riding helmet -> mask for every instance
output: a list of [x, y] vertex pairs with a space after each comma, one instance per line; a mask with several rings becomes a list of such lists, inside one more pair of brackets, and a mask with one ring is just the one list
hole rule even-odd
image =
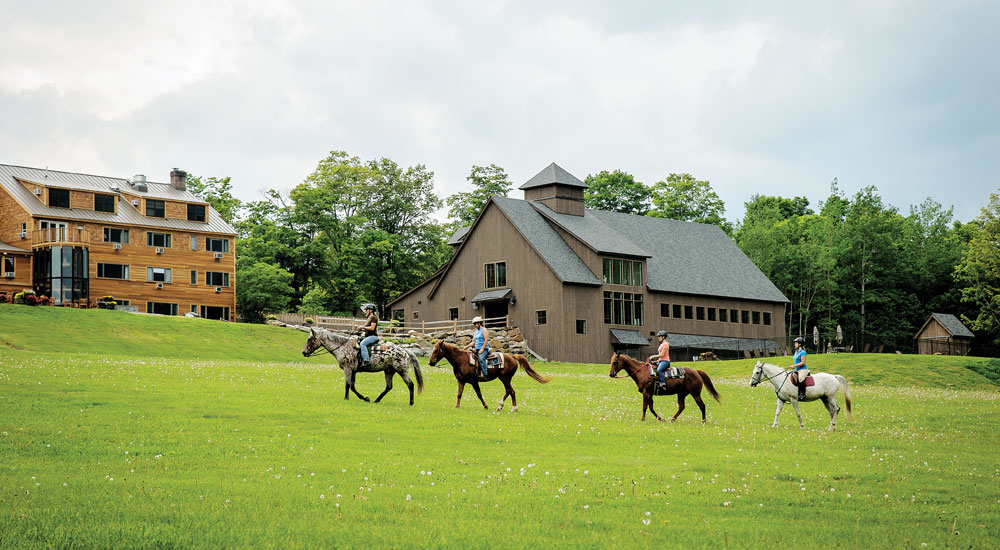
[[660, 336], [667, 337], [668, 337], [668, 335], [667, 331], [663, 330], [661, 330], [656, 333], [657, 338], [658, 337]]
[[481, 316], [477, 316], [472, 319], [472, 323], [474, 324], [479, 323], [479, 324], [483, 324], [483, 319]]
[[373, 312], [376, 308], [374, 304], [370, 303], [366, 303], [362, 305], [362, 310], [366, 311], [371, 309]]
[[792, 341], [803, 345], [805, 344], [805, 340], [804, 338], [800, 336], [801, 337], [797, 337]]

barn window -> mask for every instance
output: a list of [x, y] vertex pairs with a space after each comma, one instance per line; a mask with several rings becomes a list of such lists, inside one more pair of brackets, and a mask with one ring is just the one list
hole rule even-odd
[[536, 325], [545, 325], [547, 322], [547, 310], [538, 310], [535, 312], [536, 316]]
[[741, 322], [744, 324], [749, 324], [750, 322], [750, 312], [747, 310], [741, 310]]
[[579, 334], [585, 334], [587, 333], [586, 326], [586, 320], [576, 320], [576, 333]]
[[668, 318], [670, 317], [670, 305], [666, 303], [661, 303], [660, 306], [660, 313], [661, 317]]
[[419, 319], [419, 312], [417, 311], [413, 311], [412, 314], [412, 319], [415, 320]]
[[763, 312], [763, 324], [768, 326], [772, 324], [771, 316], [771, 312]]
[[719, 319], [720, 322], [728, 322], [728, 310], [724, 308], [720, 308], [718, 311]]
[[752, 314], [752, 323], [756, 325], [762, 324], [761, 323], [761, 312], [757, 311], [753, 311]]
[[730, 309], [729, 311], [730, 315], [730, 322], [734, 323], [738, 323], [739, 321], [738, 314], [738, 310], [734, 309]]
[[673, 317], [676, 318], [682, 318], [682, 306], [679, 304], [674, 304], [673, 307]]
[[457, 320], [459, 315], [457, 306], [452, 308], [449, 308], [449, 320]]
[[400, 322], [405, 321], [405, 311], [402, 309], [394, 309], [391, 313], [391, 318]]
[[608, 324], [628, 325], [639, 326], [643, 325], [643, 298], [641, 294], [604, 291], [604, 322]]
[[694, 315], [693, 314], [693, 306], [688, 305], [684, 305], [684, 318], [687, 319], [693, 319]]
[[640, 286], [643, 284], [642, 271], [642, 263], [638, 261], [604, 258], [602, 261], [602, 279], [604, 283], [611, 284], [618, 284], [634, 286]]
[[506, 262], [497, 262], [493, 263], [485, 264], [485, 288], [493, 288], [506, 286]]
[[710, 321], [716, 321], [716, 308], [708, 308], [707, 311], [707, 320]]
[[705, 320], [705, 307], [699, 305], [696, 309], [696, 316], [697, 320]]

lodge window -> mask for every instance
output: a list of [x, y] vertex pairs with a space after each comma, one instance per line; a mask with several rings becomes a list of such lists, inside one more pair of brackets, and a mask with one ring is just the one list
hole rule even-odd
[[688, 305], [684, 305], [684, 318], [687, 319], [693, 319], [694, 315], [693, 314], [693, 306]]
[[187, 219], [190, 221], [195, 221], [202, 222], [206, 221], [206, 209], [205, 205], [193, 204], [187, 204]]
[[147, 267], [147, 282], [158, 282], [171, 283], [171, 268]]
[[735, 309], [731, 309], [729, 310], [730, 314], [730, 322], [735, 323], [739, 323], [738, 312], [739, 311]]
[[490, 288], [503, 287], [507, 285], [506, 278], [506, 262], [498, 262], [494, 263], [485, 264], [485, 288]]
[[391, 318], [400, 322], [405, 322], [405, 310], [401, 309], [396, 309], [391, 311]]
[[586, 328], [586, 320], [576, 320], [576, 333], [579, 334], [585, 334], [587, 333]]
[[124, 229], [105, 227], [104, 230], [104, 242], [124, 244], [129, 244], [129, 229]]
[[696, 309], [696, 316], [697, 320], [705, 320], [705, 308], [702, 306], [698, 306]]
[[3, 275], [12, 274], [15, 272], [15, 262], [14, 257], [10, 256], [3, 256]]
[[229, 287], [229, 272], [214, 272], [206, 271], [206, 286], [223, 287]]
[[643, 296], [640, 294], [606, 291], [604, 293], [604, 322], [608, 324], [626, 325], [639, 326], [643, 326]]
[[457, 320], [459, 315], [457, 306], [453, 308], [449, 308], [449, 320]]
[[49, 191], [49, 199], [48, 206], [55, 207], [70, 208], [70, 190], [50, 188]]
[[116, 199], [114, 195], [96, 194], [94, 196], [94, 211], [114, 213], [115, 209], [115, 201]]
[[156, 247], [160, 247], [171, 248], [171, 234], [165, 233], [147, 232], [147, 246]]
[[206, 246], [206, 250], [212, 252], [229, 252], [229, 239], [213, 238], [205, 238]]
[[165, 204], [163, 200], [146, 199], [146, 217], [152, 217], [165, 218]]
[[718, 313], [720, 322], [728, 322], [728, 310], [723, 308], [719, 308]]
[[412, 314], [412, 319], [415, 320], [419, 319], [419, 312], [417, 311], [413, 311]]
[[20, 226], [20, 231], [22, 238], [26, 238], [27, 234], [27, 224], [26, 222], [22, 222]]
[[643, 284], [642, 271], [642, 262], [629, 260], [605, 258], [602, 261], [602, 278], [604, 283], [609, 284], [618, 284], [634, 286], [640, 286]]
[[147, 313], [151, 314], [168, 315], [176, 316], [178, 313], [178, 304], [174, 303], [147, 302]]
[[673, 317], [676, 318], [681, 318], [682, 316], [682, 306], [679, 304], [674, 304], [673, 307]]
[[218, 306], [201, 306], [201, 317], [205, 319], [228, 321], [230, 314], [230, 308]]
[[118, 264], [98, 263], [97, 265], [99, 278], [120, 279], [129, 279], [129, 265]]
[[197, 271], [195, 270], [191, 270], [190, 275], [191, 273], [191, 284], [196, 286], [197, 282]]
[[710, 321], [716, 321], [716, 308], [708, 308], [707, 313], [707, 320]]
[[547, 310], [538, 310], [535, 312], [536, 318], [536, 325], [545, 325], [547, 322]]
[[751, 313], [747, 310], [741, 310], [741, 322], [744, 324], [749, 324], [750, 322], [750, 317], [749, 313]]
[[763, 312], [763, 324], [768, 326], [772, 324], [771, 317], [771, 313], [769, 312]]
[[197, 236], [191, 236], [190, 239], [190, 248], [193, 252], [197, 250]]
[[669, 318], [670, 316], [670, 304], [665, 303], [661, 303], [660, 306], [660, 316], [664, 318]]
[[758, 325], [761, 324], [761, 316], [759, 311], [753, 311], [752, 314], [752, 324]]

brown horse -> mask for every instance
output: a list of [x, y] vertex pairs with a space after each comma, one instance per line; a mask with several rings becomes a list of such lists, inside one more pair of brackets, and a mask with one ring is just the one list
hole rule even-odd
[[642, 363], [626, 355], [615, 352], [611, 359], [611, 368], [609, 376], [613, 378], [618, 378], [617, 373], [624, 369], [637, 385], [639, 392], [643, 394], [643, 407], [642, 420], [645, 420], [647, 408], [659, 421], [664, 421], [653, 408], [653, 395], [677, 395], [679, 407], [675, 415], [670, 419], [673, 423], [684, 409], [686, 396], [690, 394], [701, 409], [703, 425], [706, 421], [706, 407], [701, 397], [702, 387], [706, 388], [715, 400], [721, 403], [721, 398], [708, 375], [703, 371], [685, 367], [685, 375], [683, 379], [667, 379], [667, 388], [665, 393], [655, 391], [657, 383], [656, 376], [651, 374], [648, 364]]
[[[470, 361], [470, 351], [458, 347], [439, 340], [435, 345], [429, 359], [429, 364], [434, 367], [442, 358], [447, 360], [452, 366], [458, 385], [457, 400], [455, 408], [459, 408], [465, 384], [471, 384], [480, 400], [484, 408], [488, 408], [483, 398], [479, 385], [479, 377], [480, 367], [475, 363]], [[513, 410], [517, 410], [516, 394], [511, 385], [511, 380], [520, 365], [531, 378], [541, 383], [547, 383], [550, 379], [538, 374], [523, 355], [503, 354], [503, 368], [496, 367], [488, 369], [487, 381], [499, 378], [504, 385], [506, 391], [498, 406], [498, 411], [502, 409], [508, 396], [512, 398]]]

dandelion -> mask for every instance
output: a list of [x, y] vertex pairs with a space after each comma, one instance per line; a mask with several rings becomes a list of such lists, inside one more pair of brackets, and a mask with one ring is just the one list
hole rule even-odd
[[411, 495], [409, 494], [406, 495], [406, 500], [409, 501], [411, 500]]
[[648, 519], [643, 519], [642, 522], [644, 525], [648, 525], [652, 522]]
[[319, 498], [321, 499], [325, 499], [325, 494], [321, 494]]

